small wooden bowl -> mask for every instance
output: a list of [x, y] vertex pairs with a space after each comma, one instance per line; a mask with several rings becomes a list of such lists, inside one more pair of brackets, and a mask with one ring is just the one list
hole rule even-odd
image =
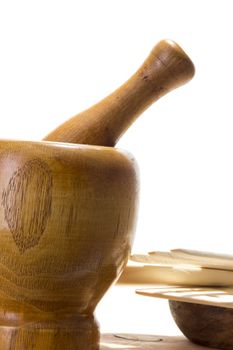
[[0, 141], [0, 190], [1, 194], [0, 207], [0, 232], [1, 236], [0, 255], [0, 350], [98, 350], [99, 331], [93, 315], [95, 307], [111, 284], [116, 280], [126, 264], [130, 250], [134, 231], [138, 190], [137, 169], [131, 156], [124, 152], [114, 148], [46, 142]]
[[226, 350], [233, 350], [233, 309], [215, 306], [196, 304], [197, 303], [192, 303], [169, 300], [170, 309], [173, 317], [177, 325], [186, 337], [190, 340], [195, 343], [214, 348]]

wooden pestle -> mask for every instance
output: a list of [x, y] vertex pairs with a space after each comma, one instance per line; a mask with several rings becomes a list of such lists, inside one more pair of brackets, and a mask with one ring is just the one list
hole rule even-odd
[[44, 140], [52, 141], [109, 146], [114, 146], [128, 128], [140, 114], [154, 102], [167, 93], [187, 82], [193, 77], [195, 70], [193, 63], [179, 45], [170, 40], [162, 40], [154, 47], [149, 56], [136, 73], [126, 82], [113, 93], [95, 105], [70, 119], [61, 125], [45, 137]]

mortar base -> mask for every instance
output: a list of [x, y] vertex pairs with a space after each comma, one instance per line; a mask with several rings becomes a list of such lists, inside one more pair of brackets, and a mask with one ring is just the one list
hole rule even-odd
[[3, 350], [85, 350], [99, 350], [99, 337], [100, 339], [99, 329], [94, 317], [85, 317], [75, 317], [75, 321], [69, 322], [64, 320], [41, 322], [30, 322], [15, 326], [11, 326], [8, 319], [8, 324], [0, 327], [0, 349]]

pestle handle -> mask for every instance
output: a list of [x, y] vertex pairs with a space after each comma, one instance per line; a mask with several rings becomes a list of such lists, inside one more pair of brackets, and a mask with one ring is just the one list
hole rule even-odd
[[189, 81], [193, 76], [195, 71], [193, 63], [179, 45], [170, 40], [162, 40], [155, 46], [146, 60], [134, 75], [113, 93], [90, 108], [73, 117], [57, 128], [45, 137], [44, 140], [62, 142], [79, 143], [95, 145], [114, 146], [118, 140], [140, 114], [154, 102], [170, 91]]

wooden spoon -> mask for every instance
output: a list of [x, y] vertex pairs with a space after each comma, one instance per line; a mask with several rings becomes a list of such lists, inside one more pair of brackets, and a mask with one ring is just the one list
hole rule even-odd
[[171, 40], [162, 40], [153, 49], [148, 57], [136, 73], [125, 83], [110, 95], [92, 107], [68, 120], [45, 137], [44, 140], [52, 141], [89, 144], [93, 145], [114, 146], [118, 140], [139, 115], [154, 102], [167, 93], [187, 82], [193, 77], [195, 69], [193, 64], [181, 47]]

